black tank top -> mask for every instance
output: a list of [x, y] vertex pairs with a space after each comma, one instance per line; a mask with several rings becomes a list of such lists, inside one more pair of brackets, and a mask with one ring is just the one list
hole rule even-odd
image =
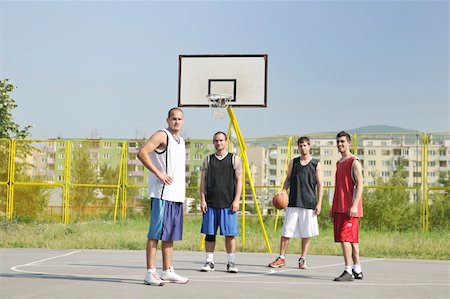
[[209, 160], [206, 177], [206, 193], [205, 198], [208, 206], [215, 208], [230, 208], [235, 194], [235, 173], [232, 159], [234, 154], [228, 153], [226, 157], [220, 161], [214, 154], [210, 155]]
[[316, 168], [319, 160], [313, 159], [305, 166], [301, 165], [300, 161], [300, 157], [293, 159], [293, 166], [290, 184], [289, 202], [288, 207], [299, 207], [307, 209], [315, 209], [317, 204], [316, 193]]

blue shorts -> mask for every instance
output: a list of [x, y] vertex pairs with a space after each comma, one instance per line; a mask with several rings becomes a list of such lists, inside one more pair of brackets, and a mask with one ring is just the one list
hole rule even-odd
[[167, 241], [176, 241], [182, 239], [183, 221], [183, 203], [179, 202], [174, 202], [168, 201], [161, 199], [155, 198], [151, 198], [151, 210], [149, 230], [147, 235], [148, 239]]
[[229, 236], [235, 236], [239, 235], [238, 228], [237, 217], [237, 213], [233, 213], [230, 208], [214, 208], [208, 207], [207, 212], [203, 214], [203, 219], [202, 224], [201, 233], [209, 235], [216, 235], [218, 227], [220, 227], [220, 235]]

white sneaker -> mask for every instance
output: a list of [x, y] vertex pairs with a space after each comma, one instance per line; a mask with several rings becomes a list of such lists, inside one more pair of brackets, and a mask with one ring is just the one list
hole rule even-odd
[[174, 271], [173, 267], [170, 267], [170, 268], [162, 272], [162, 273], [161, 277], [163, 281], [168, 282], [175, 283], [184, 284], [188, 283], [189, 279], [185, 277], [183, 277], [174, 272]]
[[239, 271], [237, 267], [235, 266], [234, 262], [228, 262], [227, 267], [227, 271], [230, 273], [238, 273]]
[[164, 283], [156, 272], [153, 272], [147, 271], [144, 279], [144, 283], [148, 285], [159, 286], [163, 286], [164, 284]]
[[215, 270], [215, 266], [213, 262], [211, 262], [207, 261], [203, 267], [201, 268], [201, 272], [213, 272]]

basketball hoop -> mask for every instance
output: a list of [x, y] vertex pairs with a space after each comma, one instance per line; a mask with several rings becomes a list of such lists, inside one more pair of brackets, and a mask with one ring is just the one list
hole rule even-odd
[[230, 103], [233, 99], [234, 98], [230, 95], [222, 94], [209, 94], [205, 97], [207, 97], [209, 105], [213, 119], [218, 120], [224, 119], [223, 118]]

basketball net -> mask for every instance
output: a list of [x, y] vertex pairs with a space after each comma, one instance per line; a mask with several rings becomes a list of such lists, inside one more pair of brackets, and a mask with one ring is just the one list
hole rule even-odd
[[226, 112], [229, 105], [233, 98], [231, 95], [221, 94], [209, 94], [206, 96], [208, 100], [212, 118], [216, 120], [222, 120]]

